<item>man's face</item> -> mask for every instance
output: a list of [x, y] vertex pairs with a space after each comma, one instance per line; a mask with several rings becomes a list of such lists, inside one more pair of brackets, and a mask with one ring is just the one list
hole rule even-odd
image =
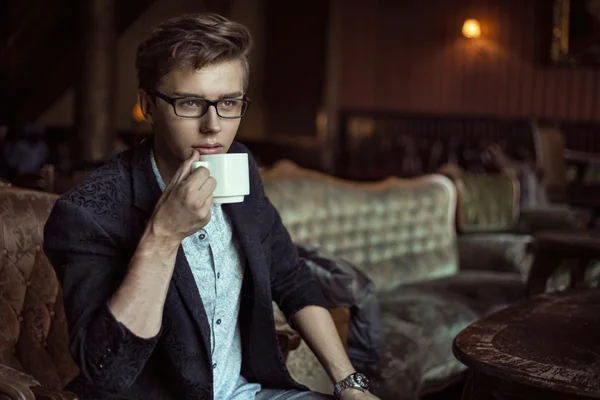
[[[152, 100], [142, 94], [142, 107], [146, 112], [147, 117], [152, 124], [155, 136], [155, 154], [159, 163], [165, 165], [172, 172], [187, 158], [195, 151], [204, 154], [219, 154], [226, 153], [232, 144], [242, 118], [226, 119], [219, 117], [214, 106], [209, 107], [207, 112], [201, 118], [183, 118], [176, 115], [171, 104], [159, 98]], [[241, 98], [244, 94], [244, 70], [240, 61], [229, 61], [203, 67], [199, 71], [192, 68], [174, 68], [163, 79], [156, 91], [173, 98], [182, 97], [198, 97], [210, 100], [218, 100], [226, 98]]]

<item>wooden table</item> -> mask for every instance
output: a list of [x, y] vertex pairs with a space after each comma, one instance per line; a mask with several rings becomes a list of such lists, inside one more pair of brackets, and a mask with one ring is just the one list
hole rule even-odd
[[577, 289], [540, 295], [528, 300], [513, 305], [478, 321], [465, 329], [455, 338], [453, 349], [455, 356], [469, 368], [469, 378], [463, 393], [463, 400], [495, 399], [499, 400], [524, 399], [562, 400], [600, 398], [600, 289]]

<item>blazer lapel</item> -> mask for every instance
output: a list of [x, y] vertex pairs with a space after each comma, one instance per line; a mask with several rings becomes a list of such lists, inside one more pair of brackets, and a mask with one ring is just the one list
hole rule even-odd
[[185, 304], [200, 330], [203, 342], [206, 349], [206, 353], [210, 358], [211, 350], [211, 344], [210, 339], [211, 335], [210, 327], [206, 313], [199, 291], [185, 255], [181, 245], [178, 250], [175, 269], [173, 275], [173, 280]]
[[[143, 142], [134, 152], [131, 168], [132, 175], [133, 195], [134, 206], [141, 210], [145, 215], [146, 224], [153, 211], [156, 204], [162, 193], [153, 172], [150, 156], [152, 136]], [[209, 357], [211, 353], [210, 334], [210, 328], [204, 306], [182, 246], [179, 247], [172, 279], [186, 307], [193, 318], [201, 333], [202, 339]], [[164, 304], [167, 310], [168, 304]]]

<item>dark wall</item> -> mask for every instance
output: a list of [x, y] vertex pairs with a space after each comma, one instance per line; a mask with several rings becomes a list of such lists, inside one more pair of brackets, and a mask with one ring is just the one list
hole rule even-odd
[[322, 0], [308, 0], [300, 2], [273, 0], [266, 0], [266, 34], [265, 93], [267, 104], [267, 119], [269, 134], [277, 136], [315, 136], [315, 120], [317, 112], [322, 105], [325, 65], [326, 39], [329, 8], [329, 2]]
[[[586, 68], [557, 68], [540, 63], [540, 55], [549, 53], [547, 39], [551, 33], [551, 16], [547, 7], [552, 5], [552, 0], [537, 1], [533, 0], [379, 0], [375, 1], [345, 0], [342, 9], [342, 72], [339, 96], [342, 108], [369, 109], [442, 114], [483, 115], [502, 117], [535, 117], [580, 120], [600, 120], [600, 69]], [[483, 37], [479, 40], [469, 40], [461, 36], [462, 24], [466, 18], [477, 18], [481, 24]]]

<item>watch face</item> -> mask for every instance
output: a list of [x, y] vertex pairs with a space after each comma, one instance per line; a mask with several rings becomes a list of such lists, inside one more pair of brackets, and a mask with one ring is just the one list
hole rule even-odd
[[354, 377], [355, 380], [361, 387], [365, 389], [369, 389], [370, 385], [370, 383], [368, 379], [364, 374], [360, 373], [356, 373]]

